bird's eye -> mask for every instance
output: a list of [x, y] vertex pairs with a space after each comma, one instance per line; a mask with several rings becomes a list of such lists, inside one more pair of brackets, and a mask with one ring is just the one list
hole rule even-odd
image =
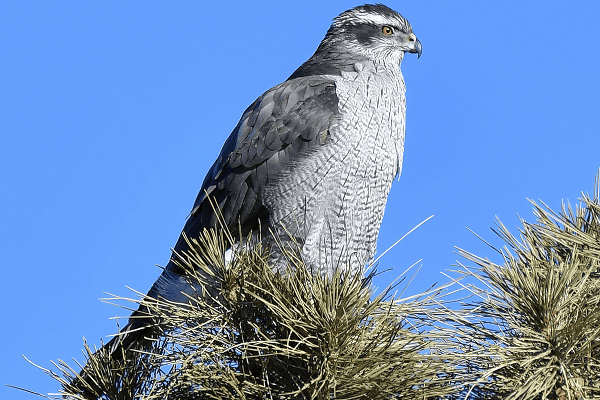
[[389, 26], [383, 26], [382, 31], [384, 35], [389, 36], [393, 34], [394, 32], [393, 28], [392, 28]]

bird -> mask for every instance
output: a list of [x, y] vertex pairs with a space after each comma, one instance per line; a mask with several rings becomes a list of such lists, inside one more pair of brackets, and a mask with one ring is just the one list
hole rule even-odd
[[[272, 248], [269, 260], [275, 271], [283, 272], [288, 267], [283, 253], [286, 246], [296, 245], [304, 262], [313, 273], [330, 277], [340, 268], [359, 275], [374, 257], [379, 230], [391, 184], [401, 173], [405, 135], [405, 83], [400, 67], [406, 52], [422, 55], [422, 47], [407, 19], [383, 4], [364, 4], [345, 11], [336, 17], [313, 55], [292, 73], [287, 80], [264, 92], [243, 113], [205, 177], [191, 211], [167, 265], [148, 293], [148, 298], [184, 301], [190, 289], [177, 258], [190, 250], [189, 238], [195, 238], [205, 229], [223, 226], [242, 235], [252, 232], [261, 235]], [[113, 354], [155, 336], [152, 330], [156, 320], [141, 317], [148, 311], [141, 306], [130, 318], [128, 324], [105, 346]]]

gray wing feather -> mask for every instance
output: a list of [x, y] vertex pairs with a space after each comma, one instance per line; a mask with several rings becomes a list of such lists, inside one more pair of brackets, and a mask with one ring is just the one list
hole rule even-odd
[[[281, 173], [293, 169], [294, 161], [312, 148], [321, 145], [321, 138], [339, 117], [338, 100], [333, 79], [323, 76], [317, 77], [312, 76], [288, 80], [264, 93], [245, 111], [236, 127], [226, 141], [217, 159], [210, 169], [204, 181], [184, 230], [188, 237], [196, 237], [203, 228], [215, 226], [218, 218], [207, 198], [207, 194], [217, 203], [226, 224], [237, 233], [239, 223], [244, 233], [258, 226], [259, 220], [268, 218], [268, 212], [261, 200], [262, 190], [268, 185], [273, 184]], [[175, 248], [177, 252], [185, 243], [181, 237]]]

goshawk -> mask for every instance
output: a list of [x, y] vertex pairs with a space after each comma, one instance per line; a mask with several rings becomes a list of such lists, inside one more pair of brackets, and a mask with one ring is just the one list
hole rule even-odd
[[[358, 6], [337, 16], [315, 53], [284, 82], [266, 91], [246, 109], [205, 178], [190, 215], [174, 248], [175, 253], [184, 254], [189, 248], [184, 236], [195, 238], [204, 228], [219, 227], [218, 218], [209, 198], [217, 205], [225, 223], [233, 232], [257, 232], [272, 247], [271, 260], [274, 268], [280, 270], [287, 266], [280, 247], [295, 243], [308, 267], [315, 272], [330, 276], [338, 267], [361, 273], [375, 254], [377, 238], [391, 184], [401, 171], [405, 126], [405, 84], [399, 66], [406, 52], [421, 54], [422, 48], [407, 20], [388, 7], [379, 4]], [[181, 293], [190, 290], [172, 256], [163, 273], [147, 295], [153, 298], [162, 297], [174, 301], [186, 299]], [[151, 335], [148, 319], [131, 318], [129, 324], [107, 346], [114, 351]], [[277, 244], [269, 232], [274, 232], [278, 239]]]

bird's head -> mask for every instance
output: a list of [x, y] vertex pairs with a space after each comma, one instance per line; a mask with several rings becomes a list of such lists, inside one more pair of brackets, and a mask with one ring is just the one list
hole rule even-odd
[[356, 55], [375, 60], [382, 60], [400, 63], [405, 52], [416, 53], [420, 58], [422, 51], [421, 44], [412, 31], [410, 23], [397, 12], [382, 4], [359, 6], [344, 12], [335, 18], [323, 42], [328, 47], [328, 45], [338, 46]]
[[408, 21], [397, 12], [382, 4], [359, 6], [344, 12], [335, 18], [325, 37], [312, 57], [293, 73], [290, 79], [302, 76], [326, 74], [334, 74], [344, 70], [352, 70], [352, 66], [357, 62], [362, 62], [368, 60], [377, 61], [392, 65], [399, 65], [406, 52], [415, 53], [420, 57], [422, 52], [421, 42], [416, 38]]

